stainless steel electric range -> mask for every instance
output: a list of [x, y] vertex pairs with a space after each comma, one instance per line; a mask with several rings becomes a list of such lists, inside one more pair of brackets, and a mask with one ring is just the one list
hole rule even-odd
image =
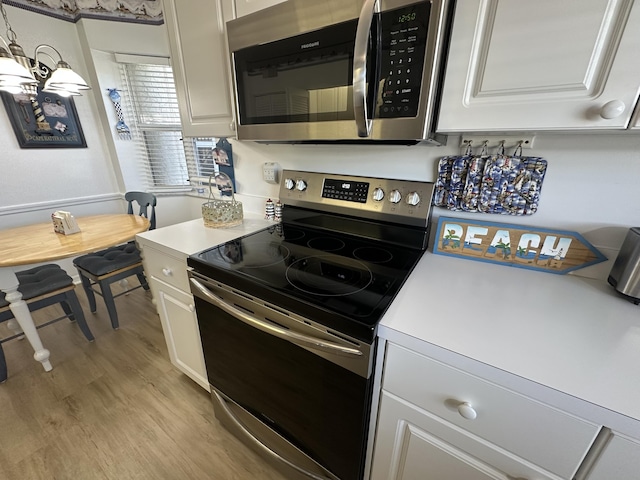
[[428, 245], [433, 183], [292, 171], [284, 171], [279, 200], [284, 204], [281, 221], [265, 229], [192, 255], [188, 260], [190, 278], [216, 417], [228, 428], [267, 457], [290, 478], [357, 480], [363, 478], [373, 380], [373, 363], [377, 324]]

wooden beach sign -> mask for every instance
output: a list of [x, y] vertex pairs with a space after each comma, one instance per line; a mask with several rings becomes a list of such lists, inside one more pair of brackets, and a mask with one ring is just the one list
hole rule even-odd
[[481, 221], [468, 221], [463, 219], [439, 217], [434, 248], [434, 253], [541, 271], [562, 274], [605, 261], [606, 257], [594, 247], [577, 232], [545, 229], [525, 226]]

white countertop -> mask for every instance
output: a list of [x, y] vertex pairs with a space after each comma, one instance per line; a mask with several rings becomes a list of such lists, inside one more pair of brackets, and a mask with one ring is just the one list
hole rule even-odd
[[155, 243], [156, 247], [160, 246], [172, 250], [172, 254], [180, 254], [185, 257], [203, 250], [251, 233], [272, 225], [277, 225], [274, 221], [265, 220], [263, 215], [247, 212], [243, 213], [243, 223], [237, 226], [228, 228], [206, 228], [201, 218], [149, 231], [136, 235], [138, 241]]
[[379, 336], [395, 342], [414, 341], [413, 345], [434, 345], [634, 419], [640, 420], [640, 307], [621, 297], [607, 282], [570, 275], [559, 275], [442, 256], [427, 251], [383, 318], [379, 328]]

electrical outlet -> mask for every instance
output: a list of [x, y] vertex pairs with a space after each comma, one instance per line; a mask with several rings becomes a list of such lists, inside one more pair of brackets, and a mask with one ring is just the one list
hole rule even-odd
[[278, 163], [274, 162], [265, 162], [263, 165], [263, 178], [265, 182], [275, 184], [279, 183], [279, 170], [280, 168]]

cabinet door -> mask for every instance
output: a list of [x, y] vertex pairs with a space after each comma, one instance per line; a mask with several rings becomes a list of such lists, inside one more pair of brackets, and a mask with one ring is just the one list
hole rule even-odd
[[172, 61], [184, 137], [209, 137], [234, 136], [234, 117], [232, 105], [229, 59], [227, 46], [225, 25], [226, 15], [233, 11], [232, 0], [163, 0], [164, 19], [168, 30]]
[[596, 461], [591, 473], [587, 476], [587, 480], [628, 480], [640, 478], [640, 441], [629, 439], [615, 433], [601, 455]]
[[631, 123], [631, 129], [638, 130], [640, 130], [640, 99], [636, 107]]
[[286, 0], [235, 0], [236, 10], [236, 14], [238, 18], [249, 14], [269, 7], [285, 1]]
[[535, 480], [560, 478], [540, 471], [535, 471], [533, 466], [506, 452], [495, 451], [489, 443], [484, 445], [482, 440], [471, 436], [459, 429], [383, 390], [376, 435], [371, 476], [371, 480], [505, 480], [519, 478]]
[[209, 392], [209, 387], [196, 314], [192, 296], [174, 288], [151, 276], [158, 310], [162, 324], [171, 362], [180, 370], [199, 384]]
[[558, 1], [554, 0], [467, 0], [457, 3], [438, 125], [439, 132], [572, 130], [579, 129], [627, 129], [638, 96], [640, 83], [640, 64], [637, 60], [637, 51], [640, 44], [640, 4], [631, 0]]

